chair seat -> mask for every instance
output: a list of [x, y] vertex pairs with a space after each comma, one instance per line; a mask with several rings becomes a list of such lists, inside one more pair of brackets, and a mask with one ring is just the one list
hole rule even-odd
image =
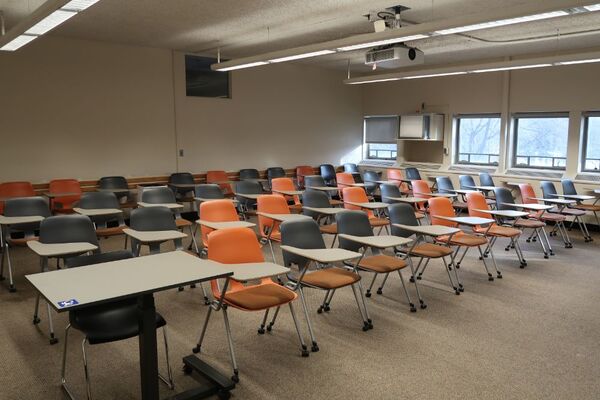
[[545, 226], [545, 223], [541, 221], [534, 219], [528, 219], [520, 218], [515, 222], [514, 226], [516, 227], [529, 228], [534, 228], [532, 229], [543, 227]]
[[425, 214], [421, 212], [417, 211], [415, 212], [415, 216], [418, 220], [421, 219], [425, 218]]
[[586, 211], [572, 208], [565, 208], [561, 211], [560, 212], [558, 208], [554, 208], [547, 211], [551, 213], [556, 213], [568, 216], [582, 216], [586, 214]]
[[451, 205], [455, 208], [462, 209], [466, 209], [468, 208], [467, 203], [460, 201], [456, 201]]
[[359, 264], [359, 268], [379, 273], [383, 273], [395, 271], [403, 268], [407, 266], [406, 262], [398, 258], [382, 254], [378, 255], [363, 258]]
[[[451, 245], [472, 247], [479, 246], [487, 244], [487, 238], [480, 236], [467, 234], [459, 232], [453, 236], [450, 241]], [[448, 239], [448, 236], [443, 236], [435, 239], [440, 242], [447, 243]]]
[[182, 218], [179, 218], [175, 220], [177, 228], [187, 227], [192, 225], [192, 222]]
[[[69, 318], [73, 327], [85, 334], [90, 344], [96, 344], [105, 343], [122, 340], [134, 337], [139, 335], [138, 314], [137, 300], [134, 299], [98, 306], [88, 308], [77, 311], [70, 312]], [[156, 312], [156, 329], [165, 326], [166, 322], [160, 314]]]
[[330, 205], [334, 207], [337, 206], [342, 206], [344, 204], [343, 201], [334, 199], [330, 199], [329, 201]]
[[100, 228], [96, 229], [97, 236], [114, 236], [123, 234], [123, 229], [127, 229], [127, 226], [116, 226], [118, 227]]
[[291, 212], [300, 213], [302, 210], [302, 205], [300, 204], [293, 204], [288, 206]]
[[550, 221], [555, 222], [564, 221], [566, 220], [566, 216], [561, 214], [547, 213], [543, 213], [540, 218], [537, 214], [530, 214], [530, 218], [537, 218], [542, 220], [543, 221]]
[[424, 243], [416, 246], [410, 253], [411, 256], [414, 256], [428, 258], [438, 258], [447, 256], [453, 253], [452, 249], [446, 246], [443, 246], [431, 243]]
[[370, 225], [373, 227], [380, 227], [389, 225], [389, 220], [383, 218], [379, 218], [373, 217], [374, 218], [369, 218]]
[[321, 233], [328, 234], [337, 234], [337, 224], [333, 223], [335, 224], [321, 225], [319, 226]]
[[331, 289], [335, 289], [347, 286], [357, 282], [361, 279], [359, 275], [348, 270], [334, 267], [315, 271], [313, 272], [306, 273], [302, 280], [302, 283], [315, 287], [328, 290]]
[[600, 205], [590, 204], [578, 204], [573, 207], [576, 209], [587, 211], [597, 212], [600, 211]]
[[253, 311], [262, 310], [289, 303], [297, 298], [297, 294], [289, 289], [274, 283], [269, 283], [247, 287], [237, 291], [226, 293], [224, 301], [233, 307], [240, 309]]
[[486, 198], [486, 200], [485, 200], [488, 206], [490, 205], [494, 205], [496, 204], [496, 200], [494, 199]]
[[510, 238], [518, 236], [522, 233], [519, 229], [513, 228], [511, 227], [501, 226], [494, 224], [488, 231], [488, 227], [475, 227], [473, 230], [478, 233], [484, 234], [487, 232], [488, 235], [493, 236], [502, 237], [506, 237]]
[[26, 237], [22, 238], [16, 238], [18, 239], [12, 238], [7, 238], [7, 240], [11, 245], [18, 246], [26, 246], [28, 241], [38, 241], [40, 237]]

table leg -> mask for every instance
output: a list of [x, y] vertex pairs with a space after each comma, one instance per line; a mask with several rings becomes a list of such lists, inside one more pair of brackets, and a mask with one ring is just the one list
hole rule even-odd
[[140, 327], [139, 342], [140, 365], [141, 385], [142, 400], [159, 400], [157, 343], [156, 336], [156, 312], [153, 294], [146, 294], [138, 297], [139, 323]]

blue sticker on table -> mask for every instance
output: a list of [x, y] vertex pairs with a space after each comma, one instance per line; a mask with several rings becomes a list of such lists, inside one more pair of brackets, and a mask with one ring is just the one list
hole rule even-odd
[[80, 303], [75, 299], [72, 299], [68, 300], [60, 301], [57, 303], [60, 308], [71, 307]]

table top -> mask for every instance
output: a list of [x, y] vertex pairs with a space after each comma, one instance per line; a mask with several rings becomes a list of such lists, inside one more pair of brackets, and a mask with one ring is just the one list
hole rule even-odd
[[529, 198], [529, 199], [546, 202], [552, 204], [567, 205], [576, 203], [576, 201], [574, 200], [565, 199], [551, 198], [544, 198], [532, 197], [534, 198]]
[[257, 214], [264, 217], [269, 218], [276, 221], [283, 222], [292, 220], [309, 219], [310, 217], [305, 215], [299, 214], [277, 214], [261, 212], [257, 212]]
[[406, 230], [411, 231], [416, 233], [434, 237], [447, 235], [454, 234], [461, 231], [461, 230], [457, 228], [440, 225], [418, 225], [418, 226], [398, 224], [393, 224], [393, 226]]
[[264, 195], [268, 195], [268, 193], [254, 194], [236, 193], [234, 194], [237, 196], [242, 197], [247, 199], [251, 199], [255, 200]]
[[409, 203], [413, 204], [418, 203], [426, 202], [429, 200], [425, 198], [415, 197], [384, 197], [387, 199], [400, 202]]
[[119, 193], [130, 192], [134, 189], [126, 188], [97, 188], [96, 191], [100, 192]]
[[236, 228], [248, 228], [256, 226], [256, 224], [246, 221], [223, 221], [219, 222], [202, 220], [201, 219], [196, 221], [197, 224], [202, 225], [215, 230], [223, 229]]
[[477, 185], [475, 186], [468, 186], [475, 189], [485, 191], [492, 191], [499, 187], [493, 186], [487, 186]]
[[47, 192], [43, 193], [43, 195], [49, 198], [69, 197], [74, 196], [81, 196], [82, 193], [80, 192], [72, 192], [56, 193], [52, 193]]
[[208, 280], [226, 277], [232, 275], [233, 271], [226, 265], [199, 258], [181, 251], [176, 251], [80, 267], [28, 275], [26, 277], [41, 295], [59, 312], [78, 309], [84, 307], [160, 291]]
[[252, 263], [230, 264], [222, 264], [228, 269], [232, 270], [233, 274], [232, 278], [238, 281], [244, 282], [254, 280], [285, 274], [290, 271], [290, 269], [281, 265], [269, 262], [263, 262], [259, 263]]
[[370, 210], [381, 209], [387, 208], [389, 205], [388, 203], [378, 202], [358, 202], [344, 201], [345, 204], [348, 204]]
[[79, 214], [87, 216], [103, 216], [110, 215], [121, 214], [124, 212], [120, 209], [113, 209], [109, 208], [105, 209], [91, 209], [73, 208], [74, 211]]
[[338, 213], [347, 211], [346, 209], [337, 207], [322, 207], [324, 208], [317, 207], [313, 207], [303, 206], [303, 210], [306, 210], [315, 212], [326, 215], [334, 215]]
[[175, 187], [173, 188], [189, 189], [193, 189], [200, 184], [193, 183], [181, 184], [172, 183], [168, 183], [168, 186]]
[[155, 203], [137, 202], [138, 206], [143, 207], [165, 207], [171, 209], [179, 209], [185, 207], [181, 204], [177, 203]]
[[406, 238], [391, 235], [371, 236], [359, 236], [344, 234], [339, 234], [339, 237], [342, 238], [371, 247], [383, 249], [391, 247], [395, 247], [407, 244], [414, 240]]
[[339, 189], [337, 187], [323, 186], [308, 186], [307, 189], [310, 189], [322, 191], [336, 191], [336, 193]]
[[27, 246], [38, 255], [42, 257], [55, 257], [83, 253], [95, 250], [99, 247], [88, 242], [65, 243], [54, 243], [50, 244], [37, 241], [28, 241]]
[[483, 225], [488, 225], [495, 222], [495, 220], [489, 218], [473, 217], [456, 217], [436, 216], [432, 216], [432, 217], [450, 221], [455, 222], [459, 224], [472, 226]]
[[7, 217], [3, 215], [0, 215], [0, 225], [10, 225], [30, 223], [40, 222], [46, 218], [42, 216], [25, 216], [11, 217]]
[[504, 183], [508, 186], [515, 187], [520, 187], [518, 186], [522, 183], [520, 182], [515, 182], [505, 181], [501, 181]]
[[[390, 180], [378, 180], [373, 182], [373, 183], [383, 184], [387, 184], [396, 186], [398, 183], [398, 181]], [[368, 182], [372, 182], [373, 181], [366, 181]]]
[[554, 206], [549, 205], [534, 203], [525, 203], [521, 204], [513, 203], [501, 203], [504, 205], [519, 208], [538, 211], [551, 209]]
[[230, 201], [234, 203], [238, 203], [238, 200], [230, 198], [217, 198], [219, 199], [213, 198], [208, 198], [198, 197], [194, 197], [194, 201], [195, 200], [199, 202], [205, 202], [219, 200], [226, 200]]
[[417, 194], [428, 195], [433, 197], [437, 197], [452, 198], [457, 197], [457, 194], [447, 193], [436, 192], [432, 193], [415, 193]]
[[305, 192], [301, 190], [280, 190], [272, 189], [272, 192], [277, 193], [279, 193], [285, 195], [293, 196], [297, 195], [301, 195]]
[[453, 189], [454, 192], [459, 194], [463, 194], [465, 195], [471, 193], [477, 192], [476, 190], [462, 189]]
[[558, 194], [555, 196], [560, 197], [567, 199], [578, 200], [582, 201], [587, 200], [592, 200], [597, 198], [595, 196], [583, 195], [572, 195]]
[[178, 239], [187, 237], [188, 235], [178, 230], [152, 231], [139, 231], [132, 229], [128, 228], [123, 230], [125, 234], [143, 243], [159, 242]]
[[527, 212], [512, 210], [487, 210], [477, 209], [473, 211], [476, 211], [492, 215], [496, 215], [502, 217], [512, 218], [516, 218], [523, 217], [529, 215]]
[[339, 248], [313, 249], [303, 249], [286, 245], [282, 245], [280, 249], [320, 263], [326, 264], [354, 259], [362, 257], [361, 253], [351, 251]]

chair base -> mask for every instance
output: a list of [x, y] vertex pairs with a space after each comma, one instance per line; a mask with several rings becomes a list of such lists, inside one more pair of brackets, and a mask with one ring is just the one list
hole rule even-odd
[[225, 399], [229, 398], [231, 390], [235, 388], [236, 383], [232, 379], [228, 378], [210, 365], [193, 355], [190, 355], [183, 358], [183, 372], [188, 375], [194, 372], [199, 373], [207, 382], [200, 386], [177, 395], [177, 400], [183, 400], [200, 399], [216, 395], [221, 399]]

